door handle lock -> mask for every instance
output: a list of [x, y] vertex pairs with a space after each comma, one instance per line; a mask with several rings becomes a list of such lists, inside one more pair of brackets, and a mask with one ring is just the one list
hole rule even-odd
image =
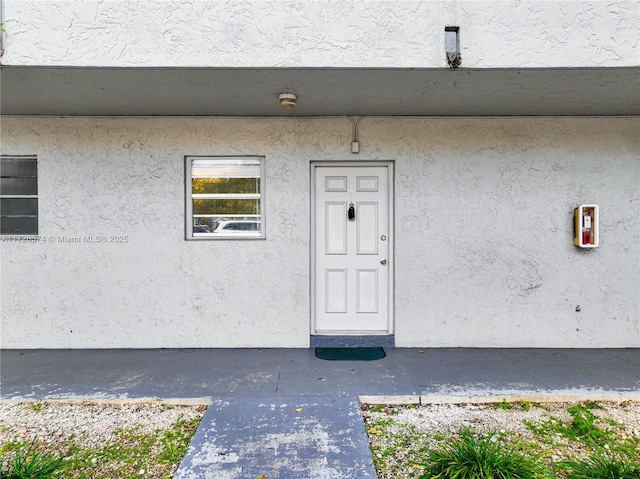
[[387, 264], [387, 260], [386, 259], [383, 259], [379, 262], [383, 265], [386, 265]]

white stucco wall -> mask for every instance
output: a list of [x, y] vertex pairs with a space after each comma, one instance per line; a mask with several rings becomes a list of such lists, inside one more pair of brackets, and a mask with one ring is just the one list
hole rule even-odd
[[[395, 160], [395, 317], [397, 346], [640, 347], [640, 120], [618, 118], [512, 119], [364, 118], [360, 124], [361, 154], [350, 154], [351, 124], [347, 119], [81, 118], [2, 118], [2, 154], [38, 156], [40, 242], [0, 242], [2, 348], [201, 347], [306, 347], [309, 343], [309, 165], [312, 160]], [[266, 241], [218, 241], [188, 242], [184, 240], [184, 155], [265, 155], [266, 159]], [[572, 209], [583, 202], [600, 204], [601, 247], [582, 252], [572, 245]], [[59, 242], [87, 235], [127, 236], [128, 242], [100, 244]]]
[[400, 67], [445, 68], [444, 27], [460, 26], [462, 67], [488, 68], [493, 67], [525, 68], [530, 67], [612, 67], [640, 65], [639, 31], [640, 5], [639, 1], [356, 1], [322, 2], [314, 0], [284, 1], [146, 1], [4, 0], [5, 50], [2, 63], [7, 65], [101, 66], [270, 67]]

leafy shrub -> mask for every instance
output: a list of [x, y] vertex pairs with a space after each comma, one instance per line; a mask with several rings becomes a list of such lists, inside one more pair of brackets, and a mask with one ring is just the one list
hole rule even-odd
[[37, 451], [33, 449], [33, 444], [27, 448], [23, 447], [17, 450], [13, 458], [8, 460], [4, 455], [0, 459], [2, 466], [0, 473], [0, 478], [7, 479], [48, 479], [56, 477], [58, 472], [63, 468], [64, 464], [63, 459], [55, 456], [50, 453], [41, 451]]
[[478, 436], [466, 428], [461, 430], [458, 438], [451, 438], [442, 446], [429, 452], [428, 459], [422, 479], [535, 479], [549, 477], [546, 468], [540, 463], [530, 459], [510, 446], [498, 442], [494, 433]]
[[640, 465], [636, 462], [622, 457], [597, 453], [585, 460], [567, 461], [561, 464], [569, 470], [568, 479], [636, 479], [640, 478]]

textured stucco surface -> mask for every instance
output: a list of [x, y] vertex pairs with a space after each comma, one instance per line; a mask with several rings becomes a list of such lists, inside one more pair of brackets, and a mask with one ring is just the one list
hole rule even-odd
[[[364, 118], [360, 123], [361, 154], [350, 154], [351, 122], [346, 119], [44, 118], [2, 118], [2, 154], [38, 156], [40, 242], [1, 242], [2, 347], [10, 348], [192, 347], [309, 346], [309, 262], [310, 160], [395, 160], [395, 300], [396, 346], [640, 347], [640, 120], [619, 118], [512, 119]], [[260, 155], [266, 157], [266, 241], [184, 241], [184, 155]], [[600, 205], [600, 247], [587, 252], [572, 245], [572, 210], [582, 202]], [[127, 243], [63, 242], [88, 235], [127, 236]]]
[[444, 27], [459, 26], [463, 67], [614, 67], [640, 64], [639, 1], [555, 1], [343, 1], [339, 2], [256, 0], [239, 2], [227, 1], [79, 1], [4, 0], [4, 65], [108, 66], [269, 67], [402, 67], [445, 68]]

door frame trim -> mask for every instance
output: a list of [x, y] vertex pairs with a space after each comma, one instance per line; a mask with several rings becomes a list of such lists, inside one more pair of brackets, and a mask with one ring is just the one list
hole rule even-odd
[[[394, 189], [395, 181], [395, 162], [391, 160], [366, 160], [360, 161], [338, 160], [333, 161], [319, 160], [310, 162], [310, 335], [327, 335], [327, 334], [344, 336], [381, 335], [385, 336], [394, 334], [395, 326], [394, 316], [395, 306], [395, 282], [394, 278], [395, 264], [395, 193]], [[388, 175], [387, 183], [389, 224], [388, 235], [389, 247], [388, 262], [389, 266], [388, 277], [388, 312], [387, 331], [379, 332], [364, 331], [358, 330], [354, 331], [326, 332], [316, 333], [316, 212], [316, 186], [316, 172], [318, 167], [388, 167]]]

